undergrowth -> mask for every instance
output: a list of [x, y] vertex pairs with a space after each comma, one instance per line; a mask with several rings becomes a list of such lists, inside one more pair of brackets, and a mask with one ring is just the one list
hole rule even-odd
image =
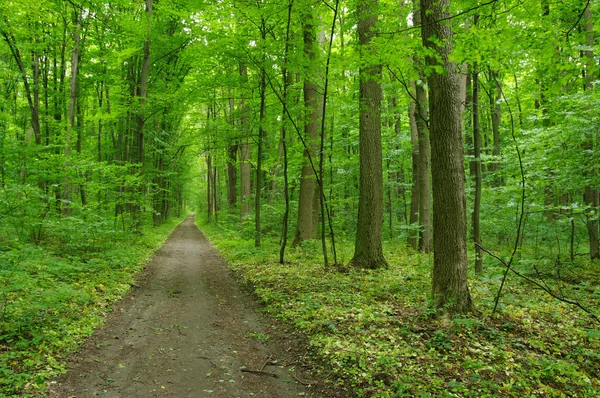
[[[240, 239], [240, 232], [209, 223], [200, 227], [237, 274], [252, 286], [270, 314], [292, 325], [307, 338], [313, 355], [331, 366], [332, 374], [323, 376], [329, 382], [347, 386], [351, 394], [364, 397], [520, 397], [531, 396], [554, 397], [600, 397], [600, 326], [579, 309], [562, 303], [509, 274], [497, 314], [492, 315], [493, 302], [504, 270], [490, 260], [481, 276], [470, 275], [471, 293], [477, 308], [477, 314], [449, 319], [433, 317], [429, 301], [432, 257], [408, 250], [402, 243], [387, 242], [384, 246], [390, 269], [374, 271], [352, 271], [346, 274], [323, 269], [318, 242], [310, 242], [287, 251], [286, 264], [277, 263], [278, 248], [276, 238], [264, 239], [262, 248], [256, 249], [252, 239]], [[550, 265], [536, 264], [535, 268], [523, 260], [515, 266], [532, 277], [545, 276], [545, 283], [569, 297], [579, 300], [595, 311], [600, 308], [599, 263], [582, 262], [561, 270], [571, 278], [552, 279], [555, 272]], [[341, 256], [349, 260], [351, 244], [341, 244]]]
[[163, 243], [181, 219], [169, 221], [157, 228], [147, 225], [140, 234], [127, 233], [113, 226], [111, 222], [90, 223], [74, 217], [47, 223], [44, 239], [36, 243], [20, 240], [12, 235], [0, 236], [0, 396], [13, 396], [26, 397], [43, 394], [47, 380], [65, 371], [65, 361], [70, 352], [76, 349], [103, 321], [113, 302], [119, 299], [130, 287], [135, 275]]

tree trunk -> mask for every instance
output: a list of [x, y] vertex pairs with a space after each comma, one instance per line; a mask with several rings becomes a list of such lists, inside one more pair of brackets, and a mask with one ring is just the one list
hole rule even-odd
[[[237, 142], [235, 141], [229, 143], [227, 150], [227, 202], [229, 207], [235, 207], [237, 200], [237, 169], [236, 164], [238, 148]], [[235, 128], [234, 109], [234, 98], [230, 95], [229, 103], [230, 109], [230, 125], [233, 130]]]
[[[432, 247], [431, 224], [431, 205], [430, 201], [431, 193], [431, 151], [428, 127], [427, 125], [428, 113], [427, 93], [424, 85], [426, 79], [420, 59], [415, 58], [414, 63], [419, 73], [420, 81], [415, 84], [416, 102], [416, 109], [415, 120], [418, 133], [419, 157], [419, 221], [420, 231], [419, 250], [426, 253], [431, 252]], [[414, 25], [417, 26], [421, 25], [421, 20], [418, 0], [414, 0], [415, 11], [413, 15]]]
[[[243, 94], [240, 101], [241, 117], [240, 123], [242, 136], [244, 137], [240, 147], [240, 159], [241, 189], [241, 196], [240, 200], [241, 204], [241, 217], [243, 218], [247, 216], [250, 210], [250, 205], [249, 200], [251, 192], [250, 169], [250, 165], [249, 161], [250, 157], [250, 150], [248, 141], [249, 131], [249, 109]], [[248, 73], [246, 64], [240, 63], [240, 73], [244, 87], [248, 80]]]
[[212, 190], [214, 190], [212, 179], [212, 159], [211, 155], [207, 155], [206, 159], [207, 167], [207, 222], [209, 223], [211, 222], [213, 205], [213, 199]]
[[[585, 187], [584, 200], [587, 206], [591, 208], [586, 213], [586, 221], [589, 239], [590, 255], [591, 260], [600, 259], [600, 248], [598, 218], [599, 204], [599, 197], [597, 189], [592, 183]], [[596, 66], [594, 60], [594, 55], [592, 50], [594, 43], [594, 37], [592, 13], [590, 4], [588, 3], [584, 12], [584, 19], [586, 35], [586, 41], [589, 49], [584, 52], [586, 60], [585, 83], [585, 91], [591, 92], [593, 88], [593, 82], [595, 78], [595, 72]], [[594, 138], [590, 132], [583, 145], [583, 149], [593, 154], [594, 148]], [[597, 164], [592, 161], [585, 171], [588, 178], [592, 179], [596, 178], [597, 170]]]
[[[266, 54], [263, 54], [263, 58], [260, 70], [259, 92], [260, 98], [259, 121], [259, 131], [257, 145], [256, 189], [255, 194], [255, 247], [259, 247], [261, 244], [261, 194], [263, 182], [262, 168], [263, 156], [263, 149], [266, 133], [265, 128], [266, 84], [267, 86], [265, 68]], [[264, 18], [261, 18], [261, 38], [264, 44], [266, 41], [267, 28]]]
[[408, 245], [417, 251], [419, 243], [420, 228], [418, 224], [419, 218], [419, 200], [420, 196], [419, 191], [419, 178], [420, 174], [419, 169], [419, 143], [418, 130], [416, 124], [416, 103], [412, 100], [409, 106], [409, 116], [411, 136], [412, 160], [412, 175], [411, 198], [409, 221], [410, 227], [408, 237]]
[[[306, 68], [303, 87], [304, 103], [307, 116], [304, 128], [305, 141], [307, 146], [304, 151], [304, 158], [302, 168], [298, 204], [298, 216], [296, 233], [292, 244], [296, 245], [305, 240], [315, 239], [317, 234], [319, 201], [315, 170], [316, 150], [319, 131], [319, 123], [322, 109], [321, 98], [317, 85], [314, 81], [315, 72], [311, 68]], [[316, 63], [316, 41], [313, 17], [311, 8], [304, 16], [303, 32], [304, 48], [304, 54], [308, 64], [312, 66]]]
[[418, 132], [419, 154], [419, 212], [420, 236], [419, 247], [420, 251], [427, 253], [431, 252], [432, 247], [431, 224], [431, 206], [430, 202], [431, 172], [431, 151], [429, 133], [426, 123], [428, 117], [427, 106], [427, 94], [425, 89], [422, 85], [416, 84], [417, 110], [418, 114], [415, 118]]
[[371, 44], [377, 22], [378, 0], [366, 0], [358, 4], [358, 30], [361, 65], [359, 72], [359, 107], [360, 111], [359, 124], [360, 187], [359, 193], [358, 220], [354, 256], [349, 265], [358, 268], [371, 269], [387, 267], [387, 263], [383, 255], [382, 244], [383, 210], [383, 181], [381, 131], [381, 106], [382, 91], [380, 83], [381, 75], [381, 65], [363, 64], [372, 59], [371, 55], [372, 51]]
[[[66, 161], [65, 166], [70, 169], [70, 163], [68, 159], [70, 154], [73, 136], [76, 129], [75, 118], [75, 113], [77, 102], [77, 87], [80, 37], [80, 24], [78, 12], [75, 13], [75, 26], [73, 34], [73, 41], [74, 41], [71, 60], [70, 93], [69, 98], [69, 104], [67, 118], [68, 120], [65, 139], [64, 154]], [[69, 170], [66, 170], [65, 176], [63, 180], [62, 203], [62, 215], [67, 217], [72, 215], [72, 209], [71, 205], [72, 195], [72, 184], [69, 177]]]
[[[456, 64], [450, 60], [453, 36], [450, 18], [449, 0], [422, 0], [421, 7], [423, 45], [437, 55], [426, 57], [426, 63], [430, 66], [443, 66], [444, 73], [431, 73], [428, 78], [430, 93], [430, 120], [433, 200], [435, 208], [433, 221], [434, 235], [434, 265], [432, 283], [432, 293], [435, 307], [449, 313], [462, 313], [471, 311], [473, 307], [467, 281], [466, 218], [464, 159], [461, 125], [462, 126], [461, 104], [458, 95], [460, 88], [459, 77]], [[438, 65], [438, 56], [442, 64]]]
[[491, 81], [494, 85], [490, 89], [490, 110], [492, 122], [493, 146], [492, 156], [494, 156], [494, 160], [490, 165], [490, 171], [497, 171], [500, 165], [499, 160], [501, 153], [501, 139], [500, 135], [501, 113], [501, 109], [500, 102], [502, 94], [500, 83], [498, 79], [498, 73], [490, 70], [489, 73]]
[[291, 82], [291, 76], [288, 70], [288, 56], [290, 40], [290, 31], [292, 14], [293, 0], [289, 0], [284, 52], [282, 72], [283, 88], [283, 97], [282, 102], [283, 110], [281, 132], [281, 144], [283, 164], [284, 190], [285, 208], [282, 221], [282, 233], [279, 257], [279, 263], [284, 265], [285, 259], [285, 252], [287, 244], [289, 224], [290, 198], [288, 175], [288, 163], [287, 140], [287, 128], [288, 118], [287, 114], [288, 92], [289, 86]]
[[472, 216], [473, 239], [475, 255], [474, 268], [476, 273], [480, 273], [483, 271], [482, 266], [482, 252], [479, 246], [481, 243], [480, 220], [481, 195], [482, 187], [481, 152], [481, 145], [480, 122], [479, 118], [480, 112], [479, 94], [480, 88], [479, 81], [478, 66], [476, 62], [473, 67], [472, 86], [472, 100], [473, 130], [473, 152], [474, 156], [473, 163], [473, 167], [475, 172], [472, 176], [475, 181], [475, 193]]
[[28, 103], [31, 114], [31, 127], [34, 133], [36, 145], [41, 145], [41, 129], [39, 119], [39, 93], [38, 84], [39, 77], [37, 57], [34, 55], [33, 77], [34, 79], [33, 84], [34, 88], [32, 93], [31, 87], [29, 81], [28, 75], [22, 60], [21, 55], [14, 37], [12, 33], [2, 30], [0, 32], [8, 45], [18, 67], [22, 78]]

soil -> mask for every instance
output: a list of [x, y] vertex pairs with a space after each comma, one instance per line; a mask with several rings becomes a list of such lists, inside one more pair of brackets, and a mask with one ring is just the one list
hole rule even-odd
[[48, 397], [56, 398], [109, 397], [113, 398], [158, 397], [296, 397], [300, 396], [323, 397], [330, 395], [318, 386], [308, 384], [311, 374], [303, 374], [298, 363], [296, 342], [263, 314], [251, 295], [240, 287], [221, 258], [194, 224], [193, 214], [179, 225], [165, 244], [154, 256], [124, 299], [116, 304], [104, 323], [70, 359], [67, 373], [49, 384]]

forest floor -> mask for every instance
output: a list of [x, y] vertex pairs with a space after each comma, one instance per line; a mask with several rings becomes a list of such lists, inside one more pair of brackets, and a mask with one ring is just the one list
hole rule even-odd
[[270, 397], [328, 396], [321, 386], [309, 385], [310, 375], [303, 374], [298, 341], [288, 335], [270, 320], [258, 312], [259, 307], [251, 296], [239, 286], [222, 259], [194, 224], [194, 216], [189, 216], [175, 231], [146, 267], [129, 293], [113, 307], [105, 322], [70, 359], [66, 374], [49, 383], [48, 396], [52, 398], [61, 397]]

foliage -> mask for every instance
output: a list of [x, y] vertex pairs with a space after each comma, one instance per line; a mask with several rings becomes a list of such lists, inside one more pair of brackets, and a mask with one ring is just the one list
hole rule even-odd
[[[600, 380], [596, 370], [600, 367], [598, 327], [584, 314], [551, 298], [519, 279], [510, 278], [499, 314], [492, 315], [493, 301], [503, 269], [486, 262], [486, 276], [471, 278], [472, 294], [479, 313], [451, 319], [432, 320], [429, 296], [431, 257], [411, 251], [397, 241], [389, 241], [384, 247], [391, 269], [376, 271], [351, 271], [346, 274], [323, 269], [316, 247], [297, 247], [290, 250], [286, 264], [276, 264], [276, 239], [265, 242], [261, 250], [254, 248], [252, 239], [240, 239], [238, 231], [213, 224], [202, 224], [201, 228], [229, 263], [232, 269], [250, 286], [272, 316], [280, 319], [306, 337], [312, 355], [331, 367], [332, 375], [323, 375], [329, 382], [352, 388], [349, 394], [378, 397], [399, 396], [444, 396], [449, 395], [469, 397], [496, 396], [595, 396], [600, 394]], [[567, 271], [578, 278], [551, 279], [548, 283], [555, 283], [596, 309], [600, 306], [599, 273], [600, 263], [589, 264], [582, 261]], [[534, 274], [535, 270], [524, 262], [517, 265], [520, 270]], [[548, 263], [543, 271], [547, 277], [552, 267]], [[350, 249], [346, 244], [342, 251]]]

